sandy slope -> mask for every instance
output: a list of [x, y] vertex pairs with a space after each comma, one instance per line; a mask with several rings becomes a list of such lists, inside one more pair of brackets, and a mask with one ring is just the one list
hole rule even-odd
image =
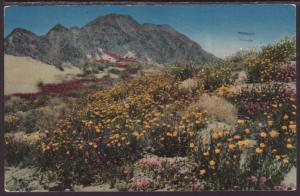
[[23, 93], [38, 92], [37, 83], [41, 82], [46, 83], [57, 83], [63, 81], [61, 80], [66, 80], [74, 78], [76, 74], [81, 73], [80, 69], [73, 67], [65, 68], [65, 70], [61, 71], [55, 67], [41, 62], [37, 60], [35, 60], [30, 57], [20, 57], [9, 55], [4, 55], [4, 90], [5, 95], [16, 93]]

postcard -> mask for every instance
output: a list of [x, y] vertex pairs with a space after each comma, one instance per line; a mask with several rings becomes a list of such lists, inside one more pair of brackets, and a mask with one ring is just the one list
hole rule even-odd
[[296, 8], [292, 4], [143, 4], [133, 4], [11, 5], [4, 8], [4, 70], [5, 116], [4, 123], [5, 145], [5, 191], [10, 192], [45, 192], [52, 191], [97, 192], [142, 191], [150, 192], [215, 191], [283, 191], [296, 190], [296, 109]]

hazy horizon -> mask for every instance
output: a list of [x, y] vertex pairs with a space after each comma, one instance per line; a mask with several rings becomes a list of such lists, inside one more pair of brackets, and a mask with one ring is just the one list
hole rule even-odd
[[[233, 5], [219, 4], [194, 4], [190, 5], [186, 4], [175, 4], [171, 5], [79, 5], [37, 6], [11, 6], [5, 8], [4, 27], [4, 35], [7, 36], [14, 28], [24, 28], [38, 35], [43, 35], [56, 24], [61, 24], [69, 28], [73, 26], [81, 27], [97, 17], [98, 16], [114, 13], [119, 14], [130, 15], [139, 23], [168, 24], [177, 31], [187, 36], [191, 39], [200, 44], [202, 48], [218, 57], [225, 57], [237, 51], [241, 48], [258, 48], [269, 43], [275, 42], [286, 36], [295, 36], [296, 30], [296, 18], [295, 14], [296, 10], [293, 5], [283, 4], [237, 4]], [[237, 32], [245, 32], [254, 33], [254, 35], [246, 35], [240, 34]]]

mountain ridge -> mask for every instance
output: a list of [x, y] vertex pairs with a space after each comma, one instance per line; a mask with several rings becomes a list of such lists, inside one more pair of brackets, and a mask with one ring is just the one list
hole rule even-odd
[[67, 28], [61, 24], [57, 24], [50, 29], [46, 34], [39, 36], [25, 29], [17, 28], [10, 33], [4, 40], [4, 45], [5, 53], [17, 56], [29, 56], [44, 62], [58, 66], [65, 62], [69, 62], [79, 67], [86, 63], [89, 55], [94, 56], [96, 49], [100, 47], [120, 55], [126, 55], [129, 51], [134, 53], [138, 58], [143, 60], [150, 59], [154, 62], [159, 63], [183, 63], [191, 61], [200, 65], [214, 61], [217, 59], [215, 56], [203, 50], [201, 46], [183, 34], [179, 33], [167, 24], [157, 25], [148, 23], [140, 24], [131, 16], [116, 14], [107, 14], [109, 15], [99, 16], [82, 27], [75, 27]]

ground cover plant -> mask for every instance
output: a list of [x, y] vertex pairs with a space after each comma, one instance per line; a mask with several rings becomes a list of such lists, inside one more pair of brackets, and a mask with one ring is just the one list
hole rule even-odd
[[[293, 39], [286, 38], [279, 42], [265, 47], [260, 51], [241, 54], [226, 60], [202, 67], [192, 64], [171, 66], [158, 74], [138, 75], [129, 79], [121, 79], [116, 82], [92, 81], [93, 84], [105, 83], [105, 87], [81, 92], [77, 92], [87, 81], [72, 81], [60, 84], [42, 84], [40, 94], [46, 94], [51, 101], [55, 98], [75, 97], [77, 101], [70, 101], [68, 108], [52, 125], [33, 127], [32, 123], [25, 127], [24, 122], [28, 117], [21, 118], [18, 112], [36, 110], [35, 101], [41, 96], [18, 96], [24, 99], [7, 99], [5, 126], [6, 131], [11, 133], [24, 127], [33, 132], [29, 140], [17, 138], [13, 135], [5, 134], [5, 157], [8, 166], [32, 167], [45, 176], [50, 175], [56, 180], [54, 184], [64, 190], [73, 190], [78, 185], [109, 184], [110, 188], [125, 191], [190, 191], [213, 190], [292, 190], [296, 185], [283, 183], [285, 177], [296, 164], [296, 105], [295, 82], [296, 77], [295, 66], [291, 62], [295, 54], [295, 43]], [[237, 77], [235, 72], [245, 72], [248, 78], [241, 84], [236, 84]], [[136, 67], [132, 65], [127, 71], [136, 73]], [[41, 114], [35, 120], [43, 119]], [[20, 191], [25, 187], [18, 186]], [[14, 108], [15, 102], [20, 104]]]

